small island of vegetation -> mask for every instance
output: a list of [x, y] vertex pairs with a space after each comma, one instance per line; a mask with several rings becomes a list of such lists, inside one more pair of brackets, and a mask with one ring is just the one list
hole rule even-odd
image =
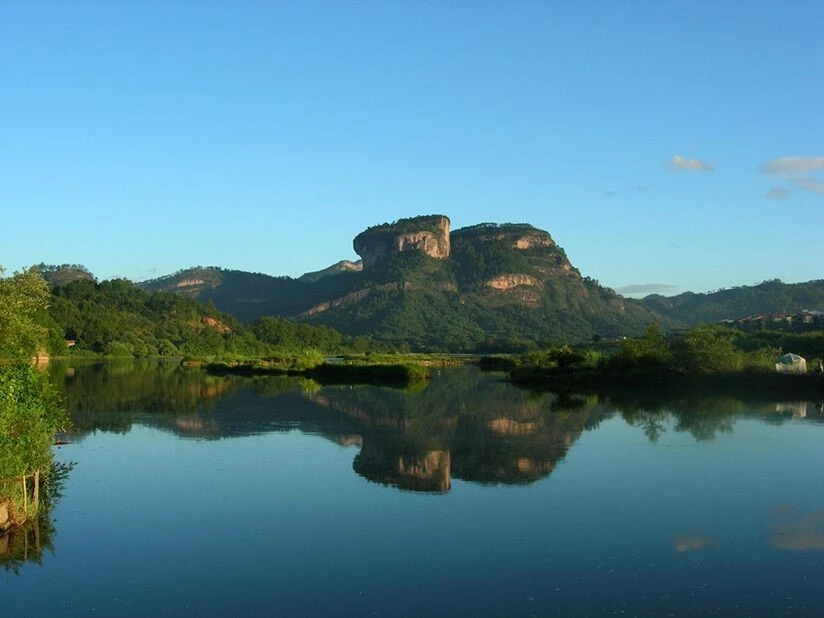
[[[749, 333], [722, 325], [704, 325], [686, 331], [667, 334], [656, 325], [651, 325], [641, 337], [612, 342], [599, 342], [573, 347], [567, 345], [532, 351], [517, 357], [484, 357], [481, 364], [489, 368], [508, 370], [513, 383], [534, 388], [573, 390], [589, 390], [644, 387], [661, 388], [721, 387], [733, 390], [751, 390], [785, 396], [820, 398], [824, 390], [824, 378], [820, 371], [824, 350], [824, 332], [792, 333], [769, 331]], [[776, 360], [789, 349], [809, 357], [808, 364], [816, 370], [812, 373], [788, 374], [776, 372]]]
[[423, 386], [429, 379], [428, 365], [433, 363], [446, 364], [446, 360], [440, 357], [407, 355], [386, 355], [378, 356], [366, 355], [348, 356], [329, 359], [315, 352], [297, 355], [231, 362], [213, 362], [202, 365], [208, 373], [220, 375], [282, 375], [299, 376], [311, 379], [320, 384], [371, 384], [405, 388]]

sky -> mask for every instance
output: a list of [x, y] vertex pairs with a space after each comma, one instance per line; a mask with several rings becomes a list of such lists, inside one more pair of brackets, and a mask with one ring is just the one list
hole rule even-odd
[[548, 231], [582, 273], [623, 294], [704, 292], [777, 278], [790, 282], [824, 278], [824, 2], [799, 0], [791, 2], [725, 1], [338, 0], [322, 1], [181, 0], [0, 1], [0, 263], [9, 273], [41, 262], [83, 264], [100, 279], [124, 277], [137, 282], [200, 264], [294, 277], [355, 256], [351, 239], [369, 226], [417, 215], [446, 214], [454, 229], [483, 222], [527, 223]]

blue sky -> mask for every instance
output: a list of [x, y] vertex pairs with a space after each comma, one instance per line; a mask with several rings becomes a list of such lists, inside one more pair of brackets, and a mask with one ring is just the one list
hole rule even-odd
[[456, 228], [481, 222], [527, 222], [550, 232], [582, 273], [623, 292], [711, 290], [779, 278], [790, 282], [823, 278], [824, 250], [824, 2], [499, 1], [286, 2], [151, 0], [46, 2], [5, 0], [0, 9], [0, 263], [11, 271], [39, 262], [84, 264], [100, 278], [123, 277], [139, 280], [205, 264], [293, 277], [355, 256], [351, 239], [370, 225], [421, 214], [446, 213]]

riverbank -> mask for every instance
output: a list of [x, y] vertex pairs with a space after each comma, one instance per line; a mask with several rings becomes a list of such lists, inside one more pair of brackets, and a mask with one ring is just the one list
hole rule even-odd
[[824, 398], [824, 376], [817, 374], [783, 374], [757, 369], [751, 369], [727, 372], [701, 373], [687, 373], [660, 367], [619, 370], [552, 368], [525, 365], [514, 368], [509, 373], [509, 379], [513, 384], [534, 390], [602, 392], [630, 389], [642, 389], [676, 391], [690, 391], [702, 389], [710, 389], [738, 396], [767, 396], [785, 399], [799, 399], [818, 400]]

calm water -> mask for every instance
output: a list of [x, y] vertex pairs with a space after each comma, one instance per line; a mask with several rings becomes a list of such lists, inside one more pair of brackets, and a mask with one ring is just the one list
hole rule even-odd
[[74, 463], [51, 515], [53, 528], [46, 536], [53, 549], [0, 572], [3, 615], [64, 616], [104, 615], [453, 616], [611, 615], [642, 616], [763, 616], [824, 614], [824, 420], [814, 402], [751, 402], [709, 397], [673, 400], [633, 395], [617, 399], [531, 395], [472, 368], [442, 370], [423, 391], [411, 392], [371, 387], [323, 387], [302, 380], [214, 378], [166, 364], [52, 366], [77, 428], [55, 452], [58, 461]]

